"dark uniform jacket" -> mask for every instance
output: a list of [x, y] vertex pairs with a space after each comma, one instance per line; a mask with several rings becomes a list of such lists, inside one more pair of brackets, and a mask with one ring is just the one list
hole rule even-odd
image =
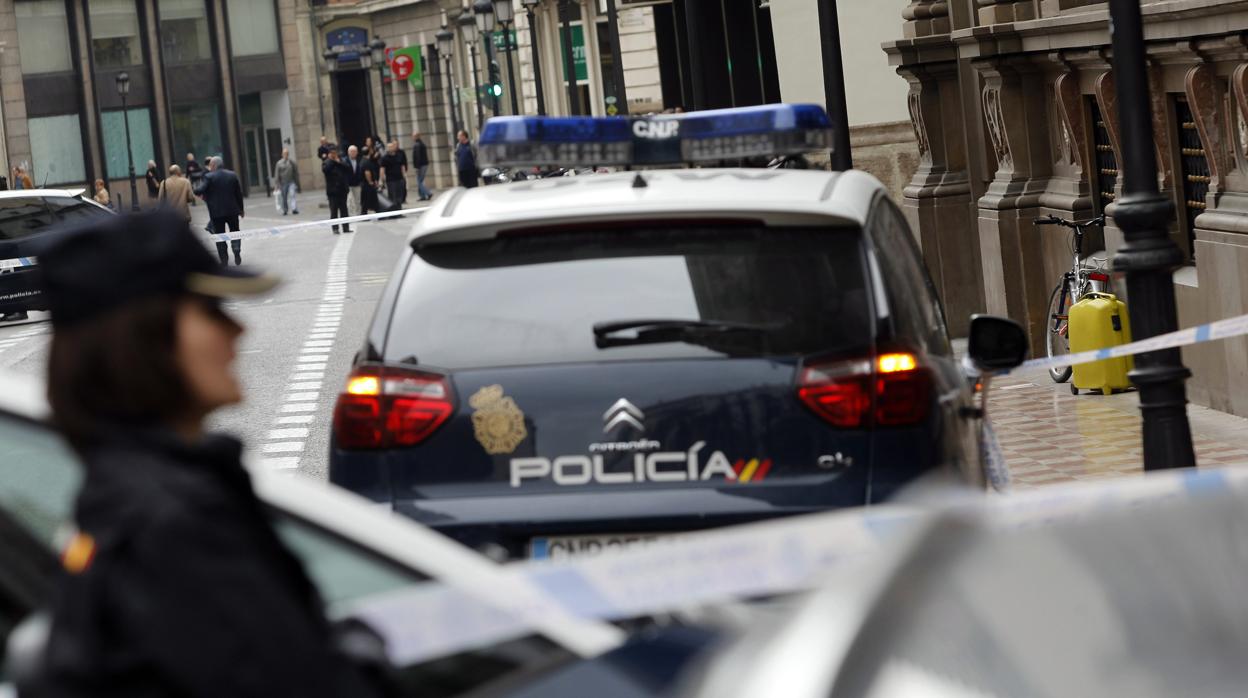
[[224, 436], [210, 436], [191, 446], [168, 432], [121, 430], [106, 444], [86, 452], [86, 480], [76, 506], [79, 531], [94, 540], [94, 553], [85, 567], [65, 576], [54, 595], [51, 629], [43, 677], [29, 696], [147, 698], [152, 696], [302, 698], [378, 695], [352, 664], [335, 651], [319, 597], [298, 561], [280, 541], [240, 462], [241, 444]]
[[227, 219], [236, 217], [243, 212], [244, 203], [241, 185], [238, 177], [234, 172], [224, 168], [219, 168], [204, 175], [201, 192], [207, 206], [210, 218], [217, 219]]
[[344, 196], [348, 194], [350, 180], [352, 176], [352, 168], [343, 161], [337, 161], [327, 158], [323, 163], [322, 168], [326, 181], [326, 193], [330, 196], [340, 195]]
[[388, 152], [381, 157], [380, 164], [384, 171], [386, 181], [395, 181], [404, 179], [404, 169], [407, 165], [407, 159], [405, 153], [399, 149], [392, 153]]

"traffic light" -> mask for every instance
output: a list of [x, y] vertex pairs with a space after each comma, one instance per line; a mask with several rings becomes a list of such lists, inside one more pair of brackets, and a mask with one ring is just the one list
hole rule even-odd
[[501, 84], [495, 81], [490, 88], [491, 94], [495, 97], [501, 97], [503, 90]]
[[496, 114], [499, 112], [499, 99], [503, 93], [503, 89], [501, 83], [501, 69], [497, 60], [491, 60], [489, 66], [489, 84], [487, 88], [488, 93], [494, 99], [494, 110]]

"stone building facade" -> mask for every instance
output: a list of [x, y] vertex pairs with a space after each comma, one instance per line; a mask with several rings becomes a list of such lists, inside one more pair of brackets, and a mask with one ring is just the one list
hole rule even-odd
[[[903, 194], [904, 209], [913, 224], [956, 331], [966, 330], [960, 319], [977, 310], [1006, 315], [1023, 322], [1031, 334], [1033, 353], [1043, 354], [1043, 330], [1051, 291], [1070, 262], [1070, 239], [1064, 231], [1031, 225], [1034, 218], [1051, 214], [1078, 220], [1106, 212], [1109, 222], [1085, 249], [1105, 248], [1111, 257], [1123, 238], [1113, 224], [1114, 200], [1121, 191], [1118, 163], [1132, 156], [1121, 148], [1106, 1], [1091, 0], [915, 0], [903, 8], [902, 38], [882, 47], [909, 86], [908, 108], [922, 158], [918, 170]], [[1248, 3], [1241, 0], [1142, 0], [1152, 94], [1152, 115], [1161, 189], [1172, 198], [1177, 212], [1169, 233], [1185, 253], [1186, 263], [1173, 274], [1181, 328], [1248, 312]], [[1236, 339], [1186, 348], [1183, 360], [1193, 372], [1188, 394], [1196, 403], [1248, 416], [1248, 340]]]

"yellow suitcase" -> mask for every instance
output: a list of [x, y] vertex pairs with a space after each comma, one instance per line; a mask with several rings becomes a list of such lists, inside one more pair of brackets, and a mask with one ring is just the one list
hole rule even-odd
[[[1128, 312], [1125, 304], [1112, 294], [1091, 291], [1069, 309], [1068, 337], [1071, 354], [1127, 344], [1131, 341]], [[1127, 373], [1133, 369], [1133, 357], [1127, 356], [1098, 361], [1074, 366], [1070, 384], [1072, 393], [1077, 395], [1081, 389], [1099, 391], [1106, 395], [1129, 388], [1130, 384]]]

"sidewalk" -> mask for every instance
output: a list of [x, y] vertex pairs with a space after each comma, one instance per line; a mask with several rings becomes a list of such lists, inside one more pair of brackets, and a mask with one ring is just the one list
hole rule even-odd
[[[1068, 383], [1055, 384], [1044, 370], [1019, 372], [993, 381], [988, 408], [1016, 489], [1028, 489], [1039, 485], [1076, 480], [1089, 480], [1142, 472], [1141, 419], [1136, 391], [1111, 395], [1091, 394], [1071, 395]], [[1248, 462], [1248, 419], [1191, 404], [1187, 407], [1199, 466], [1213, 466]]]

